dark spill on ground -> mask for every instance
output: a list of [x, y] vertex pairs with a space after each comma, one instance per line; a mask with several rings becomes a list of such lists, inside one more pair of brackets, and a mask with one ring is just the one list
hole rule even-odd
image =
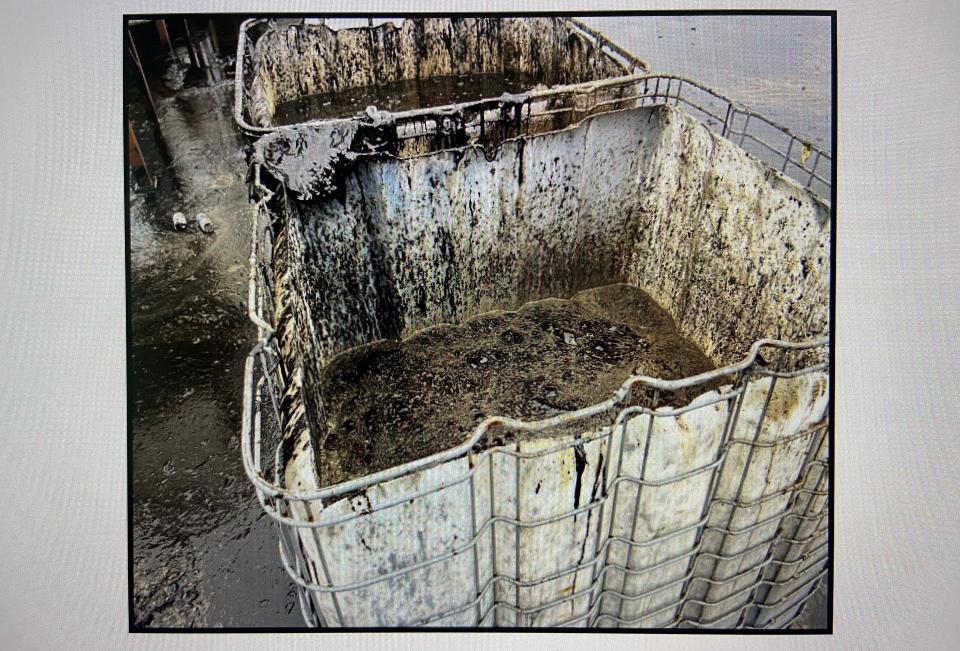
[[[481, 315], [458, 326], [441, 326], [424, 330], [401, 342], [385, 340], [349, 350], [335, 357], [323, 372], [322, 388], [329, 428], [319, 466], [321, 481], [329, 485], [426, 456], [463, 443], [482, 419], [494, 415], [535, 420], [586, 407], [610, 398], [629, 376], [636, 373], [667, 379], [677, 379], [712, 370], [711, 361], [691, 342], [680, 335], [672, 318], [640, 288], [620, 284], [582, 291], [569, 300], [550, 299], [528, 303], [515, 312], [494, 312]], [[658, 404], [684, 404], [714, 385], [662, 396]]]
[[[264, 515], [243, 472], [239, 448], [243, 360], [253, 342], [245, 308], [251, 210], [246, 195], [243, 143], [230, 117], [232, 99], [230, 85], [206, 86], [198, 76], [170, 75], [183, 84], [177, 91], [162, 85], [155, 99], [169, 158], [164, 158], [135, 76], [128, 80], [128, 112], [158, 186], [155, 191], [134, 194], [130, 197], [132, 338], [130, 342], [133, 479], [133, 521], [134, 623], [144, 626], [263, 626], [303, 625], [291, 583], [278, 562], [276, 533], [271, 521]], [[171, 215], [179, 209], [191, 219], [205, 211], [217, 227], [213, 235], [201, 234], [193, 223], [186, 232], [173, 231]]]
[[483, 74], [440, 76], [422, 80], [416, 79], [401, 80], [376, 86], [348, 89], [338, 93], [321, 93], [278, 104], [273, 120], [276, 125], [290, 125], [313, 119], [324, 119], [355, 116], [373, 104], [380, 110], [396, 112], [428, 107], [470, 102], [486, 98], [498, 97], [505, 93], [520, 93], [533, 89], [537, 84], [536, 79], [529, 75], [521, 73], [507, 74]]

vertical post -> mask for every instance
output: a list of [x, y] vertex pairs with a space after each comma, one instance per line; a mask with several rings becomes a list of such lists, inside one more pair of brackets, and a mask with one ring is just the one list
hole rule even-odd
[[469, 499], [471, 535], [471, 546], [473, 550], [473, 568], [475, 608], [475, 626], [479, 627], [481, 622], [481, 595], [479, 573], [479, 555], [478, 546], [476, 510], [475, 497], [475, 476], [477, 469], [472, 447], [468, 453], [468, 465], [470, 476], [470, 480], [467, 485], [467, 489], [469, 492]]
[[130, 46], [130, 54], [133, 61], [139, 72], [148, 101], [152, 119], [159, 125], [159, 121], [158, 116], [150, 87], [145, 75], [132, 33], [128, 27], [127, 34]]
[[[729, 457], [730, 442], [737, 425], [744, 397], [749, 385], [749, 377], [742, 371], [736, 374], [733, 384], [733, 391], [739, 388], [740, 392], [728, 400], [727, 407], [728, 411], [717, 452], [714, 462], [720, 461], [720, 465], [714, 470], [700, 514], [701, 525], [697, 528], [693, 549], [698, 551], [703, 544], [706, 531], [708, 527], [717, 490]], [[697, 569], [697, 561], [701, 558], [697, 551], [689, 563], [686, 574], [691, 575], [684, 583], [680, 593], [681, 597], [681, 603], [678, 608], [676, 616], [677, 621], [682, 620], [685, 609], [689, 599], [693, 583], [699, 577], [694, 574]], [[710, 573], [716, 565], [715, 561]], [[731, 509], [736, 507], [731, 504]]]
[[219, 39], [213, 17], [208, 20], [208, 33], [209, 33], [214, 52], [217, 56], [221, 56], [221, 51]]
[[[748, 449], [742, 472], [739, 477], [736, 490], [731, 499], [731, 508], [725, 524], [722, 529], [722, 536], [718, 546], [717, 556], [722, 556], [729, 553], [731, 536], [736, 536], [731, 529], [738, 512], [747, 478], [752, 469], [752, 465], [758, 445], [765, 420], [775, 389], [778, 377], [772, 374], [760, 413]], [[719, 559], [712, 569], [712, 580], [719, 583], [725, 580], [719, 579], [721, 566]], [[778, 371], [783, 367], [786, 349], [781, 349], [773, 370]], [[740, 608], [738, 615], [738, 624], [745, 609], [749, 606], [749, 602], [745, 602]], [[704, 601], [709, 601], [716, 588], [708, 588]], [[730, 598], [738, 592], [735, 591], [721, 597], [720, 602]], [[732, 612], [721, 616], [721, 620], [730, 616]], [[701, 607], [700, 612], [701, 619], [705, 608]], [[744, 372], [752, 372], [752, 368]]]
[[170, 52], [171, 56], [175, 58], [175, 54], [165, 20], [161, 18], [154, 21], [161, 43], [167, 46]]
[[[605, 475], [603, 488], [604, 504], [604, 509], [601, 513], [601, 521], [606, 522], [606, 532], [604, 536], [602, 560], [598, 559], [601, 545], [599, 528], [596, 542], [591, 579], [591, 593], [588, 611], [590, 615], [587, 621], [587, 628], [593, 628], [601, 616], [600, 612], [604, 593], [605, 573], [613, 529], [613, 523], [616, 513], [620, 484], [616, 483], [614, 487], [610, 510], [605, 520], [603, 518], [605, 508], [608, 486], [606, 472], [612, 461], [613, 435], [614, 429], [619, 428], [620, 432], [619, 448], [616, 469], [613, 474], [613, 482], [620, 478], [627, 431], [627, 425], [631, 413], [626, 406], [620, 413], [610, 429], [607, 448], [608, 460], [604, 470]], [[627, 404], [632, 394], [632, 385], [623, 399], [623, 404]], [[598, 574], [597, 568], [598, 564], [603, 577], [596, 586]]]
[[[785, 552], [782, 558], [776, 558], [774, 552], [778, 542], [773, 542], [770, 547], [762, 563], [758, 566], [759, 572], [756, 583], [748, 599], [748, 607], [741, 612], [737, 628], [747, 625], [756, 627], [766, 625], [758, 623], [760, 619], [760, 606], [764, 604], [771, 589], [771, 585], [765, 585], [764, 581], [776, 581], [785, 562], [789, 563], [803, 559], [804, 550], [797, 559], [789, 559], [790, 549]], [[798, 503], [801, 489], [807, 481], [807, 472], [810, 467], [810, 461], [816, 456], [826, 432], [825, 428], [810, 431], [811, 437], [799, 475], [796, 487], [784, 509], [778, 536], [784, 535], [784, 523], [792, 515]], [[810, 516], [810, 507], [814, 502], [812, 494], [803, 510], [803, 516]], [[802, 521], [798, 521], [791, 536], [799, 532]], [[752, 606], [755, 611], [752, 616], [746, 615]], [[774, 564], [779, 564], [780, 568], [774, 570]]]
[[650, 448], [650, 444], [654, 430], [655, 418], [654, 413], [657, 407], [660, 396], [660, 391], [657, 387], [654, 391], [650, 409], [651, 413], [644, 443], [644, 448], [638, 475], [637, 494], [630, 522], [631, 532], [629, 537], [630, 545], [626, 555], [619, 596], [619, 602], [616, 620], [616, 627], [621, 629], [623, 621], [623, 610], [625, 601], [627, 584], [627, 570], [633, 569], [637, 542], [637, 525], [643, 488], [646, 478], [646, 471]]
[[738, 145], [742, 148], [745, 137], [746, 136], [750, 119], [750, 113], [746, 113], [746, 116], [743, 128], [743, 132], [741, 133]]
[[[134, 130], [131, 123], [128, 120], [128, 155], [129, 163], [131, 167], [137, 175], [138, 188], [153, 187], [153, 181], [145, 162]], [[141, 183], [144, 179], [147, 183]]]
[[189, 27], [188, 18], [183, 20], [186, 36], [186, 40], [189, 54], [193, 65], [198, 68], [202, 67], [193, 42], [192, 34]]
[[732, 104], [728, 102], [725, 116], [721, 132], [721, 137], [727, 137], [732, 123], [731, 120], [733, 108]]
[[497, 578], [496, 528], [495, 489], [495, 482], [494, 463], [495, 453], [492, 449], [492, 436], [489, 427], [486, 432], [489, 464], [489, 479], [488, 483], [489, 493], [491, 532], [491, 576], [493, 588], [491, 607], [493, 611], [493, 627], [499, 626], [500, 620], [498, 599], [500, 590]]
[[781, 168], [781, 172], [784, 173], [787, 165], [790, 160], [790, 156], [792, 149], [793, 144], [795, 139], [791, 136], [788, 146], [787, 151], [785, 155], [783, 164]]
[[324, 553], [318, 528], [310, 528], [319, 556], [323, 573], [323, 578], [326, 584], [326, 587], [330, 588], [329, 594], [333, 603], [338, 620], [338, 626], [342, 627], [349, 625], [346, 621], [337, 597], [337, 591], [334, 583], [332, 579], [332, 575]]
[[819, 163], [821, 152], [817, 150], [813, 165], [810, 171], [810, 174], [805, 185], [805, 187], [809, 188], [814, 178], [818, 163]]
[[520, 438], [519, 433], [514, 432], [515, 440], [515, 484], [514, 488], [515, 492], [515, 553], [515, 602], [516, 610], [514, 626], [522, 626], [521, 621], [520, 586], [521, 576], [521, 536], [520, 532], [521, 512], [520, 500], [521, 494], [521, 486], [520, 475], [521, 471], [520, 448]]

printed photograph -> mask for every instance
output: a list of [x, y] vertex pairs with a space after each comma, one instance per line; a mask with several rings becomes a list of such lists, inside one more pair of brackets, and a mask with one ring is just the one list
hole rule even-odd
[[578, 15], [127, 15], [123, 22], [128, 321], [130, 630], [511, 629], [828, 633], [832, 631], [833, 324], [835, 93], [835, 14], [829, 12], [641, 13]]

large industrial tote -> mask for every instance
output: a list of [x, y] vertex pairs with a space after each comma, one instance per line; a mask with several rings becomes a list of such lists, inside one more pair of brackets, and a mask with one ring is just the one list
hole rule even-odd
[[[253, 126], [244, 108], [256, 94], [249, 77], [268, 78], [269, 67], [257, 68], [256, 46], [275, 29], [267, 26], [255, 46], [242, 31], [237, 81], [237, 121], [257, 138], [251, 177], [258, 207], [251, 264], [250, 311], [261, 339], [247, 360], [243, 446], [245, 468], [265, 509], [279, 524], [281, 561], [296, 583], [307, 624], [333, 626], [785, 627], [794, 621], [829, 569], [829, 427], [828, 322], [830, 254], [829, 182], [815, 166], [830, 156], [767, 119], [690, 80], [623, 65], [624, 53], [596, 33], [577, 30], [591, 56], [620, 61], [619, 74], [468, 103], [286, 126]], [[463, 323], [479, 314], [611, 283], [627, 283], [647, 290], [716, 365], [715, 371], [671, 381], [635, 375], [601, 403], [532, 422], [491, 413], [454, 448], [329, 486], [317, 472], [324, 410], [318, 375], [337, 354], [381, 339], [406, 337], [440, 323]], [[738, 147], [747, 138], [781, 156], [779, 171]], [[314, 41], [290, 30], [328, 30], [324, 25], [284, 26], [284, 48]], [[458, 34], [451, 22], [432, 18], [418, 33]], [[782, 149], [750, 128], [769, 124], [784, 138]], [[556, 29], [579, 29], [571, 22], [549, 18]], [[674, 405], [680, 391], [697, 397]]]

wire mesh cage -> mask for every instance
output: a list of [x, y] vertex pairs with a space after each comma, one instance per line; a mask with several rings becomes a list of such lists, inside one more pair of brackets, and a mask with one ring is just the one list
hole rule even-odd
[[[744, 361], [701, 378], [670, 382], [634, 377], [611, 400], [565, 416], [533, 423], [500, 418], [488, 418], [464, 445], [438, 456], [331, 489], [281, 487], [287, 460], [278, 455], [273, 461], [274, 480], [268, 480], [261, 456], [262, 428], [259, 415], [245, 434], [244, 458], [265, 510], [279, 523], [282, 563], [300, 589], [301, 605], [308, 624], [335, 626], [495, 626], [784, 627], [794, 620], [827, 572], [827, 438], [825, 361], [789, 373], [756, 363], [760, 350], [777, 351], [782, 361], [792, 351], [826, 346], [823, 340], [798, 345], [775, 341], [759, 341]], [[706, 383], [720, 376], [732, 382], [682, 408], [623, 407], [640, 386], [663, 392]], [[246, 396], [258, 405], [275, 391], [282, 393], [275, 366]], [[260, 349], [250, 356], [248, 367], [270, 361]], [[679, 441], [683, 441], [683, 459], [674, 459]], [[801, 403], [785, 409], [799, 394]]]
[[[246, 363], [243, 451], [245, 469], [265, 510], [278, 524], [281, 561], [296, 586], [305, 620], [311, 626], [362, 626], [783, 628], [794, 622], [829, 571], [829, 342], [825, 337], [829, 270], [828, 245], [829, 156], [783, 128], [691, 80], [676, 76], [639, 74], [458, 105], [341, 121], [289, 128], [308, 139], [349, 124], [350, 163], [337, 159], [336, 199], [303, 192], [295, 174], [262, 156], [252, 165], [251, 182], [258, 207], [251, 254], [249, 307], [260, 338]], [[648, 286], [718, 362], [716, 370], [672, 381], [633, 374], [608, 400], [537, 421], [489, 415], [456, 447], [328, 486], [316, 473], [319, 423], [315, 374], [333, 354], [388, 332], [364, 297], [348, 296], [354, 311], [323, 311], [323, 302], [341, 300], [337, 292], [365, 292], [337, 281], [378, 272], [336, 257], [382, 236], [386, 251], [403, 247], [390, 238], [397, 221], [376, 221], [418, 195], [415, 186], [396, 194], [391, 186], [440, 168], [457, 187], [494, 178], [508, 184], [542, 176], [545, 188], [572, 182], [547, 164], [525, 170], [522, 157], [546, 160], [555, 155], [590, 171], [592, 192], [564, 222], [552, 222], [562, 255], [587, 228], [605, 233], [589, 241], [626, 282]], [[401, 305], [395, 337], [432, 322], [470, 318], [477, 304], [440, 309], [420, 286], [428, 306]], [[575, 292], [580, 281], [550, 267], [535, 273], [540, 294]], [[482, 274], [466, 294], [497, 295], [497, 282]], [[311, 241], [304, 235], [321, 214], [337, 226]], [[319, 289], [308, 268], [334, 258]], [[364, 232], [338, 249], [323, 248], [351, 229]], [[368, 192], [388, 205], [377, 209], [350, 196]], [[480, 221], [502, 219], [497, 208], [477, 208]], [[645, 222], [619, 215], [632, 202]], [[488, 256], [509, 247], [492, 235]], [[559, 211], [551, 190], [544, 190], [548, 210]], [[578, 221], [589, 204], [597, 223]], [[319, 291], [320, 309], [307, 295]]]

